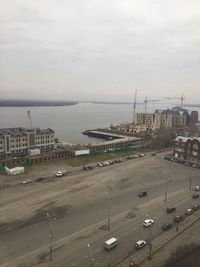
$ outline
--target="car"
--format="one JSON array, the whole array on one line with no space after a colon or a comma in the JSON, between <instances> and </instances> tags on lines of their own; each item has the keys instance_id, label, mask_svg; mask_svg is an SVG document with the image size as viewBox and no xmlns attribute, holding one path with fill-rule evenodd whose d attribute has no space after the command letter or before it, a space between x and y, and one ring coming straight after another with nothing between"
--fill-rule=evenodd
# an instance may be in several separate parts
<instances>
[{"instance_id":1,"label":"car","mask_svg":"<svg viewBox=\"0 0 200 267\"><path fill-rule=\"evenodd\" d=\"M143 153L137 155L140 157L144 157L146 155Z\"/></svg>"},{"instance_id":2,"label":"car","mask_svg":"<svg viewBox=\"0 0 200 267\"><path fill-rule=\"evenodd\" d=\"M138 197L143 197L147 195L147 191L141 191L138 195Z\"/></svg>"},{"instance_id":3,"label":"car","mask_svg":"<svg viewBox=\"0 0 200 267\"><path fill-rule=\"evenodd\" d=\"M194 190L196 191L200 191L200 186L197 185Z\"/></svg>"},{"instance_id":4,"label":"car","mask_svg":"<svg viewBox=\"0 0 200 267\"><path fill-rule=\"evenodd\" d=\"M64 176L64 173L62 171L58 171L56 174L56 177L60 177Z\"/></svg>"},{"instance_id":5,"label":"car","mask_svg":"<svg viewBox=\"0 0 200 267\"><path fill-rule=\"evenodd\" d=\"M161 228L162 228L163 231L166 231L172 228L172 224L168 223L164 223L166 224L163 224Z\"/></svg>"},{"instance_id":6,"label":"car","mask_svg":"<svg viewBox=\"0 0 200 267\"><path fill-rule=\"evenodd\" d=\"M200 209L200 204L194 204L192 207L193 210L196 211Z\"/></svg>"},{"instance_id":7,"label":"car","mask_svg":"<svg viewBox=\"0 0 200 267\"><path fill-rule=\"evenodd\" d=\"M176 215L174 219L175 222L180 222L184 219L183 215Z\"/></svg>"},{"instance_id":8,"label":"car","mask_svg":"<svg viewBox=\"0 0 200 267\"><path fill-rule=\"evenodd\" d=\"M164 157L165 160L170 160L171 159L171 155L167 155L165 156Z\"/></svg>"},{"instance_id":9,"label":"car","mask_svg":"<svg viewBox=\"0 0 200 267\"><path fill-rule=\"evenodd\" d=\"M103 163L97 163L97 166L102 167L104 166Z\"/></svg>"},{"instance_id":10,"label":"car","mask_svg":"<svg viewBox=\"0 0 200 267\"><path fill-rule=\"evenodd\" d=\"M21 182L23 184L28 184L32 182L31 179L26 179Z\"/></svg>"},{"instance_id":11,"label":"car","mask_svg":"<svg viewBox=\"0 0 200 267\"><path fill-rule=\"evenodd\" d=\"M192 196L193 199L195 199L199 198L199 194L198 193L194 193Z\"/></svg>"},{"instance_id":12,"label":"car","mask_svg":"<svg viewBox=\"0 0 200 267\"><path fill-rule=\"evenodd\" d=\"M143 223L144 228L145 227L148 227L154 224L154 220L150 219L146 219Z\"/></svg>"},{"instance_id":13,"label":"car","mask_svg":"<svg viewBox=\"0 0 200 267\"><path fill-rule=\"evenodd\" d=\"M140 241L137 241L135 246L137 250L138 248L138 250L146 246L147 242L143 240L138 240Z\"/></svg>"},{"instance_id":14,"label":"car","mask_svg":"<svg viewBox=\"0 0 200 267\"><path fill-rule=\"evenodd\" d=\"M109 239L104 242L104 247L106 250L110 250L118 246L119 241L120 240L115 237L113 237Z\"/></svg>"},{"instance_id":15,"label":"car","mask_svg":"<svg viewBox=\"0 0 200 267\"><path fill-rule=\"evenodd\" d=\"M167 207L167 210L166 208L167 213L171 213L176 211L176 208L173 206L169 206L171 207Z\"/></svg>"},{"instance_id":16,"label":"car","mask_svg":"<svg viewBox=\"0 0 200 267\"><path fill-rule=\"evenodd\" d=\"M93 166L88 165L84 165L83 168L83 170L92 170L93 168Z\"/></svg>"},{"instance_id":17,"label":"car","mask_svg":"<svg viewBox=\"0 0 200 267\"><path fill-rule=\"evenodd\" d=\"M187 209L186 209L185 213L186 215L190 215L195 211L193 209L189 208Z\"/></svg>"}]
</instances>

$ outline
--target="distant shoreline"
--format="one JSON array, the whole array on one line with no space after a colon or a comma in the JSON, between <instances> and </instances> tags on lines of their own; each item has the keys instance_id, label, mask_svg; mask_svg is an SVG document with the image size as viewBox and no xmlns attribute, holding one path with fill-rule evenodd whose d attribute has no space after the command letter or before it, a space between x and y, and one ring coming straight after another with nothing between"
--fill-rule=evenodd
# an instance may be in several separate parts
<instances>
[{"instance_id":1,"label":"distant shoreline","mask_svg":"<svg viewBox=\"0 0 200 267\"><path fill-rule=\"evenodd\" d=\"M80 102L72 101L52 101L28 100L0 100L0 107L29 107L46 106L64 106L75 105L79 103Z\"/></svg>"}]
</instances>

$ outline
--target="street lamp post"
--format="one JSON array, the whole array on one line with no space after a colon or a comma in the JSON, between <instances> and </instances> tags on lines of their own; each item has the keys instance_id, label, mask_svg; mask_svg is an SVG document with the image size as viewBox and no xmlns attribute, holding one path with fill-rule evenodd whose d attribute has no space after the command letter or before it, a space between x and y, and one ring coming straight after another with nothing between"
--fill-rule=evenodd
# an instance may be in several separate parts
<instances>
[{"instance_id":1,"label":"street lamp post","mask_svg":"<svg viewBox=\"0 0 200 267\"><path fill-rule=\"evenodd\" d=\"M108 232L110 230L110 226L111 216L111 211L112 197L110 193L109 192L105 192L108 196L109 200L108 207L108 213L107 222L107 226Z\"/></svg>"},{"instance_id":2,"label":"street lamp post","mask_svg":"<svg viewBox=\"0 0 200 267\"><path fill-rule=\"evenodd\" d=\"M192 179L193 178L189 177L189 187L190 191L192 187Z\"/></svg>"},{"instance_id":3,"label":"street lamp post","mask_svg":"<svg viewBox=\"0 0 200 267\"><path fill-rule=\"evenodd\" d=\"M90 267L94 267L93 266L94 259L92 249L90 244L88 242L88 246L87 244L89 250L90 260Z\"/></svg>"},{"instance_id":4,"label":"street lamp post","mask_svg":"<svg viewBox=\"0 0 200 267\"><path fill-rule=\"evenodd\" d=\"M50 253L50 261L52 261L52 257L53 247L53 221L49 213L46 213L47 217L49 218L50 226L50 235L49 233L50 247L49 251Z\"/></svg>"},{"instance_id":5,"label":"street lamp post","mask_svg":"<svg viewBox=\"0 0 200 267\"><path fill-rule=\"evenodd\" d=\"M167 200L168 186L168 179L165 186L165 197L164 201L166 202Z\"/></svg>"},{"instance_id":6,"label":"street lamp post","mask_svg":"<svg viewBox=\"0 0 200 267\"><path fill-rule=\"evenodd\" d=\"M173 181L169 179L167 179L165 186L165 196L164 200L166 203L167 199L168 189L168 184Z\"/></svg>"}]
</instances>

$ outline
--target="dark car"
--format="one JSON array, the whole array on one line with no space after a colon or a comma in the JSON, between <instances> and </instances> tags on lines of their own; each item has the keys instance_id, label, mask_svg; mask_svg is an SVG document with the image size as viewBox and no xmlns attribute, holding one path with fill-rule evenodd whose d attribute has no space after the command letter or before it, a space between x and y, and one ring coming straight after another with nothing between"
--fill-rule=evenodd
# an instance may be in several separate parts
<instances>
[{"instance_id":1,"label":"dark car","mask_svg":"<svg viewBox=\"0 0 200 267\"><path fill-rule=\"evenodd\" d=\"M184 216L180 215L176 215L174 219L175 222L181 222L184 218Z\"/></svg>"},{"instance_id":2,"label":"dark car","mask_svg":"<svg viewBox=\"0 0 200 267\"><path fill-rule=\"evenodd\" d=\"M200 204L194 204L192 207L193 210L196 211L200 209Z\"/></svg>"},{"instance_id":3,"label":"dark car","mask_svg":"<svg viewBox=\"0 0 200 267\"><path fill-rule=\"evenodd\" d=\"M143 197L147 195L147 191L143 191L138 194L139 197Z\"/></svg>"},{"instance_id":4,"label":"dark car","mask_svg":"<svg viewBox=\"0 0 200 267\"><path fill-rule=\"evenodd\" d=\"M166 224L163 224L161 228L165 231L166 231L172 228L172 224L168 223L164 223Z\"/></svg>"},{"instance_id":5,"label":"dark car","mask_svg":"<svg viewBox=\"0 0 200 267\"><path fill-rule=\"evenodd\" d=\"M194 193L192 196L193 199L195 199L199 198L199 194L198 193Z\"/></svg>"},{"instance_id":6,"label":"dark car","mask_svg":"<svg viewBox=\"0 0 200 267\"><path fill-rule=\"evenodd\" d=\"M93 166L89 166L88 164L88 166L84 165L83 168L85 170L92 170L93 168Z\"/></svg>"},{"instance_id":7,"label":"dark car","mask_svg":"<svg viewBox=\"0 0 200 267\"><path fill-rule=\"evenodd\" d=\"M169 207L167 207L166 211L168 212L166 213L171 213L176 211L176 208L173 206Z\"/></svg>"}]
</instances>

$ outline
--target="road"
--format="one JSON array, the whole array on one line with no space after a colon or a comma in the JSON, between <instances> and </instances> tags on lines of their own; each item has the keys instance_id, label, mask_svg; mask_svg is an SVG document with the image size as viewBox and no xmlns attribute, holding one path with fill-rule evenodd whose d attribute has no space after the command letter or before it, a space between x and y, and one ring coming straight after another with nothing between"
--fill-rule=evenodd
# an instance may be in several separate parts
<instances>
[{"instance_id":1,"label":"road","mask_svg":"<svg viewBox=\"0 0 200 267\"><path fill-rule=\"evenodd\" d=\"M54 243L57 244L62 239L70 236L86 228L91 227L97 223L101 222L105 225L108 212L108 203L109 199L106 193L108 187L111 187L112 200L111 203L111 234L112 232L112 217L125 211L138 210L137 216L131 221L131 225L123 226L123 229L118 229L116 233L124 245L119 247L105 255L102 244L108 232L104 231L103 236L96 240L90 239L81 247L71 248L67 250L66 257L61 256L55 257L59 259L55 266L88 266L89 257L87 245L88 241L91 245L95 260L94 265L105 266L128 251L132 250L135 240L148 236L150 231L141 227L142 222L147 214L155 219L159 225L168 218L164 208L164 194L167 188L168 195L179 190L186 189L187 193L178 197L173 202L180 206L180 209L185 209L185 200L188 206L192 204L191 193L189 189L188 171L187 167L163 160L161 156L157 156L156 159L150 159L151 165L147 167L145 166L147 159L141 159L144 166L143 170L136 168L133 161L120 163L120 171L121 179L116 182L111 171L117 167L113 166L107 167L96 172L86 172L82 175L94 177L97 173L103 176L111 177L109 183L105 184L105 188L97 198L90 199L85 198L80 205L73 205L69 212L64 218L57 219L54 223ZM2 234L0 244L0 264L8 262L37 249L38 251L49 244L49 221L47 220L14 231ZM150 211L140 206L160 197L157 201L162 203L160 209L150 207ZM198 170L190 168L190 175L194 184L198 184ZM161 233L160 227L155 226L151 232L152 239ZM148 196L142 199L138 198L138 192L144 189L148 189ZM101 265L103 256L105 264ZM77 262L78 258L82 262ZM55 253L63 253L59 251Z\"/></svg>"}]
</instances>

